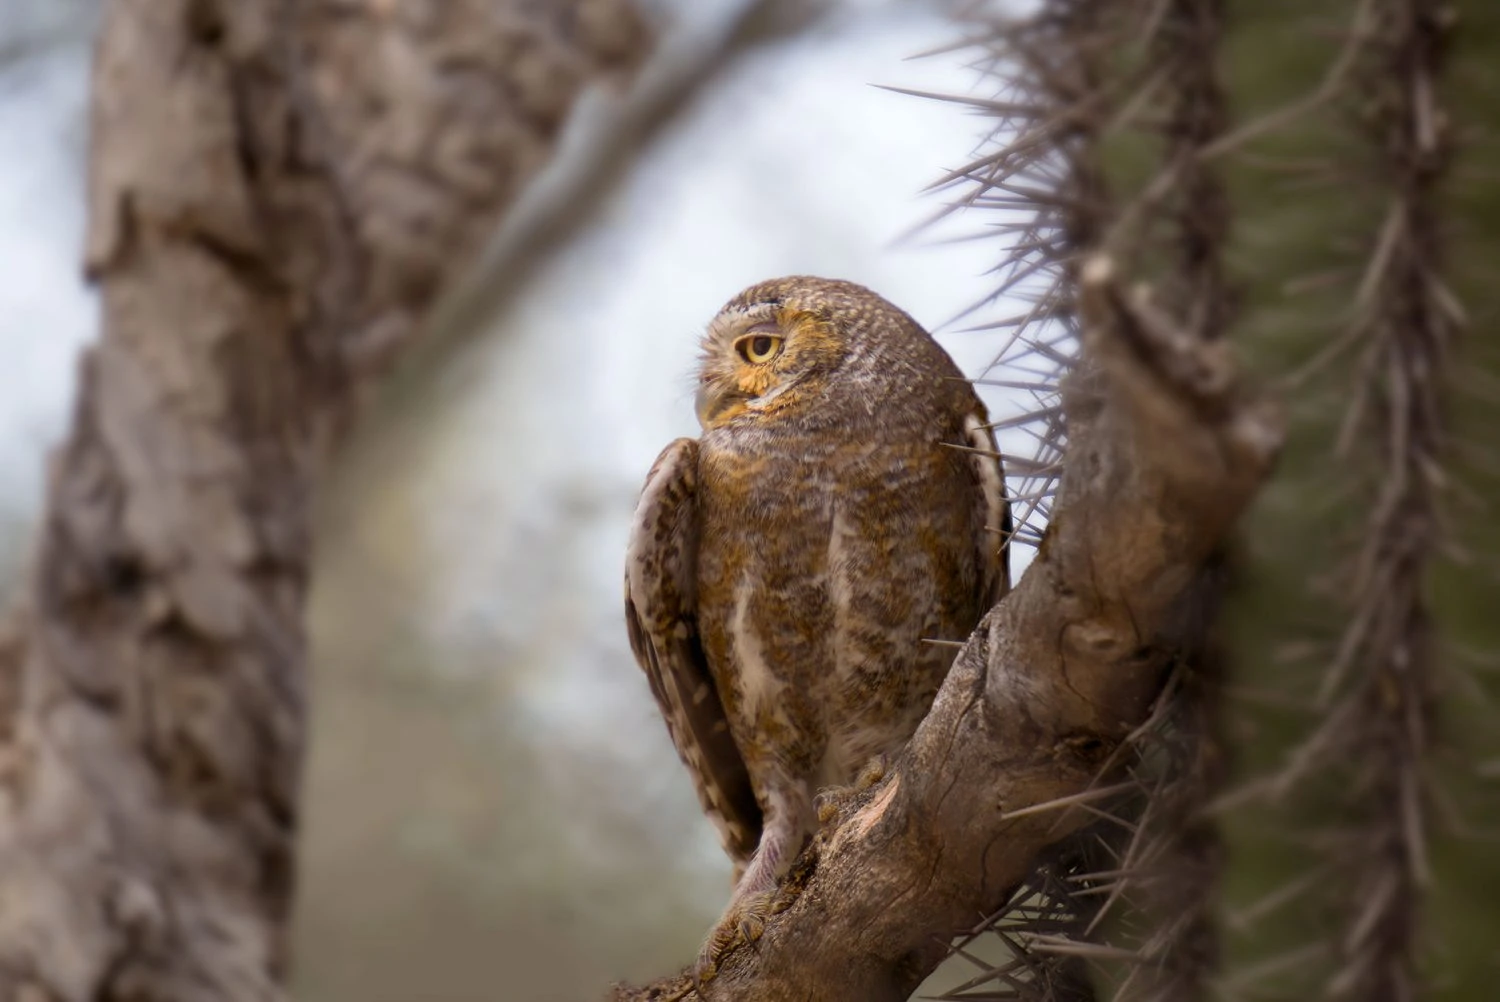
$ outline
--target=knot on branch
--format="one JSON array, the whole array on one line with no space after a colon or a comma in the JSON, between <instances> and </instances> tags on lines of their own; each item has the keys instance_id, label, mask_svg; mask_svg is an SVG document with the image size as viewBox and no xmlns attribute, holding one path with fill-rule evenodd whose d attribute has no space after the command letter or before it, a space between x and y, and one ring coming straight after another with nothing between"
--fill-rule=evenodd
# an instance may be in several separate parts
<instances>
[{"instance_id":1,"label":"knot on branch","mask_svg":"<svg viewBox=\"0 0 1500 1002\"><path fill-rule=\"evenodd\" d=\"M1118 740L1090 732L1080 732L1067 735L1058 743L1055 749L1059 756L1069 759L1076 766L1096 769L1106 762L1114 755L1120 744Z\"/></svg>"}]
</instances>

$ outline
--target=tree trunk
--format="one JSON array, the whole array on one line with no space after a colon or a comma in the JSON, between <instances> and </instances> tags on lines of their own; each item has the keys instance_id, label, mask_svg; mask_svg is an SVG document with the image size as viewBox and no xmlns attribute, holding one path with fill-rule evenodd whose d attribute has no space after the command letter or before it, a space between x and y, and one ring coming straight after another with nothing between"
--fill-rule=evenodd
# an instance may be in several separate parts
<instances>
[{"instance_id":1,"label":"tree trunk","mask_svg":"<svg viewBox=\"0 0 1500 1002\"><path fill-rule=\"evenodd\" d=\"M563 0L550 4L473 0L111 0L95 69L88 269L103 291L103 339L84 358L72 429L54 461L45 523L27 599L0 644L0 1001L274 999L283 996L307 679L303 610L310 556L309 503L327 443L351 412L355 390L412 337L435 292L472 257L524 183L546 160L571 103L588 80L630 69L646 47L645 31L624 0Z\"/></svg>"}]
</instances>

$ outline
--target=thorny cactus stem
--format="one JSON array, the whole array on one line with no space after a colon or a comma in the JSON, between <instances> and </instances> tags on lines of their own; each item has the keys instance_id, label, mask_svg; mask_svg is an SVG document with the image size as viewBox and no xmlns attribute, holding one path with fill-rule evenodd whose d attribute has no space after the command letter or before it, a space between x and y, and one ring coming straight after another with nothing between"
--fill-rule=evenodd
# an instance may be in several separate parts
<instances>
[{"instance_id":1,"label":"thorny cactus stem","mask_svg":"<svg viewBox=\"0 0 1500 1002\"><path fill-rule=\"evenodd\" d=\"M1203 615L1180 669L1180 681L1166 709L1167 726L1153 736L1165 746L1167 763L1156 772L1126 860L1124 880L1130 898L1146 912L1138 965L1118 988L1117 999L1148 998L1156 1002L1195 1002L1203 997L1220 964L1216 912L1225 852L1216 822L1205 809L1223 788L1227 767L1223 722L1223 690L1226 657L1212 623L1233 559L1222 555L1200 582ZM1163 79L1163 175L1172 177L1171 194L1155 215L1142 220L1148 230L1165 221L1164 231L1148 242L1168 264L1163 293L1179 324L1197 337L1211 341L1225 335L1233 310L1223 259L1229 235L1230 207L1217 163L1203 154L1223 134L1227 109L1217 70L1225 19L1225 0L1167 0L1148 45L1148 59Z\"/></svg>"},{"instance_id":2,"label":"thorny cactus stem","mask_svg":"<svg viewBox=\"0 0 1500 1002\"><path fill-rule=\"evenodd\" d=\"M1224 273L1223 256L1229 233L1230 215L1227 194L1216 162L1204 153L1223 136L1227 112L1218 67L1226 16L1224 0L1168 0L1151 40L1150 57L1165 77L1164 168L1174 179L1175 198L1168 209L1173 268L1163 293L1172 300L1186 329L1206 339L1221 337L1227 329L1232 303Z\"/></svg>"},{"instance_id":3,"label":"thorny cactus stem","mask_svg":"<svg viewBox=\"0 0 1500 1002\"><path fill-rule=\"evenodd\" d=\"M1007 5L985 0L970 5L960 17L989 79L998 83L998 98L947 96L991 119L993 127L978 157L943 178L936 187L956 191L955 206L977 210L988 229L1006 240L992 298L1027 306L985 326L1004 337L993 363L978 381L1031 397L1028 411L994 426L1024 428L1033 438L1032 456L1006 455L1017 522L1013 542L1036 547L1043 526L1051 522L1061 472L1066 428L1059 383L1078 355L1078 280L1085 252L1097 247L1114 219L1114 208L1100 161L1100 138L1131 86L1121 86L1111 60L1139 4L1110 0L1047 0L1031 15L1017 20ZM1107 902L1101 880L1083 884L1087 874L1114 869L1125 828L1105 820L1056 848L999 908L986 916L952 947L972 971L945 998L964 998L983 991L1036 1002L1093 1002L1088 950L1080 944ZM993 964L969 948L976 939L997 936L1009 956Z\"/></svg>"},{"instance_id":4,"label":"thorny cactus stem","mask_svg":"<svg viewBox=\"0 0 1500 1002\"><path fill-rule=\"evenodd\" d=\"M1335 842L1337 859L1349 875L1345 928L1335 947L1338 966L1326 989L1329 996L1371 1002L1403 1002L1416 996L1419 900L1428 879L1425 758L1429 748L1438 667L1423 582L1438 545L1438 503L1445 438L1441 376L1463 314L1442 278L1443 244L1437 198L1449 161L1449 123L1438 102L1452 7L1442 0L1376 0L1374 27L1360 66L1368 97L1362 112L1378 186L1384 189L1386 204L1355 299L1353 326L1365 349L1344 431L1346 446L1360 434L1379 459L1376 499L1351 573L1354 599L1350 619L1323 685L1328 720L1315 742L1334 771L1353 766L1351 825Z\"/></svg>"},{"instance_id":5,"label":"thorny cactus stem","mask_svg":"<svg viewBox=\"0 0 1500 1002\"><path fill-rule=\"evenodd\" d=\"M1011 422L1032 430L1038 445L1031 466L1020 462L1019 522L1034 531L1033 513L1050 519L1065 435L1055 387L1078 349L1074 299L1079 263L1090 249L1106 245L1130 262L1166 263L1160 276L1163 306L1186 334L1209 341L1223 334L1232 311L1222 260L1230 214L1211 148L1221 140L1226 116L1217 67L1224 14L1222 0L1161 0L1137 3L1099 0L1049 0L1019 23L985 4L967 12L989 55L992 76L1008 83L1007 101L970 102L996 120L995 149L949 177L966 195L961 205L1013 213L1000 292L1035 294L1035 307L995 326L1017 328L985 380L1036 394L1034 407ZM980 968L954 997L988 986L1016 999L1053 1000L1090 995L1085 960L1098 959L1123 968L1120 997L1197 998L1218 958L1212 913L1223 855L1215 826L1202 810L1223 782L1224 758L1219 732L1219 658L1195 637L1153 727L1141 729L1137 751L1160 750L1124 799L1094 807L1102 818L1051 859L1029 893L1020 893L978 927L1000 935L1013 959ZM1102 164L1107 136L1124 129L1160 135L1158 175L1135 192L1110 191ZM1133 949L1086 943L1107 934L1100 923L1121 916L1128 899L1131 911L1150 913L1145 930L1132 934ZM1196 632L1204 633L1220 586L1217 573L1201 580Z\"/></svg>"}]
</instances>

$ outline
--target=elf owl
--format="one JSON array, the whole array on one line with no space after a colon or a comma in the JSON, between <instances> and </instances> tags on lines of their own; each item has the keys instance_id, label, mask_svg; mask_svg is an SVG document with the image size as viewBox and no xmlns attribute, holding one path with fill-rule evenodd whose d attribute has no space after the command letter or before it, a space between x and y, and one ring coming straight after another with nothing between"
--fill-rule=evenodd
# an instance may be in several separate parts
<instances>
[{"instance_id":1,"label":"elf owl","mask_svg":"<svg viewBox=\"0 0 1500 1002\"><path fill-rule=\"evenodd\" d=\"M983 404L945 351L907 314L866 288L844 281L792 276L752 286L731 300L711 322L703 339L696 403L702 435L669 444L650 470L633 520L626 561L626 617L632 648L736 873L730 904L698 959L698 976L710 976L724 949L758 934L770 893L817 826L814 796L823 787L851 784L870 761L899 752L926 713L954 655L952 647L930 641L962 641L1008 589L1007 546L1011 526L1001 463Z\"/></svg>"}]
</instances>

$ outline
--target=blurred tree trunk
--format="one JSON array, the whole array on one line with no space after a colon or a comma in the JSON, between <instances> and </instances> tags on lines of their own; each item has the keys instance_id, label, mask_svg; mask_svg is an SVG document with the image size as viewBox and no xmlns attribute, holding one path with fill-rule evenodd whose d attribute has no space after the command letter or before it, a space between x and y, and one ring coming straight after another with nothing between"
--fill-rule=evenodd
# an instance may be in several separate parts
<instances>
[{"instance_id":1,"label":"blurred tree trunk","mask_svg":"<svg viewBox=\"0 0 1500 1002\"><path fill-rule=\"evenodd\" d=\"M272 999L282 997L307 681L302 613L310 559L309 504L327 443L350 415L357 389L413 336L436 291L472 258L527 179L546 161L570 106L587 81L634 68L648 41L626 0L447 0L111 0L97 53L93 102L88 269L103 291L103 338L84 360L72 428L54 463L40 550L25 601L0 642L0 1000Z\"/></svg>"}]
</instances>

